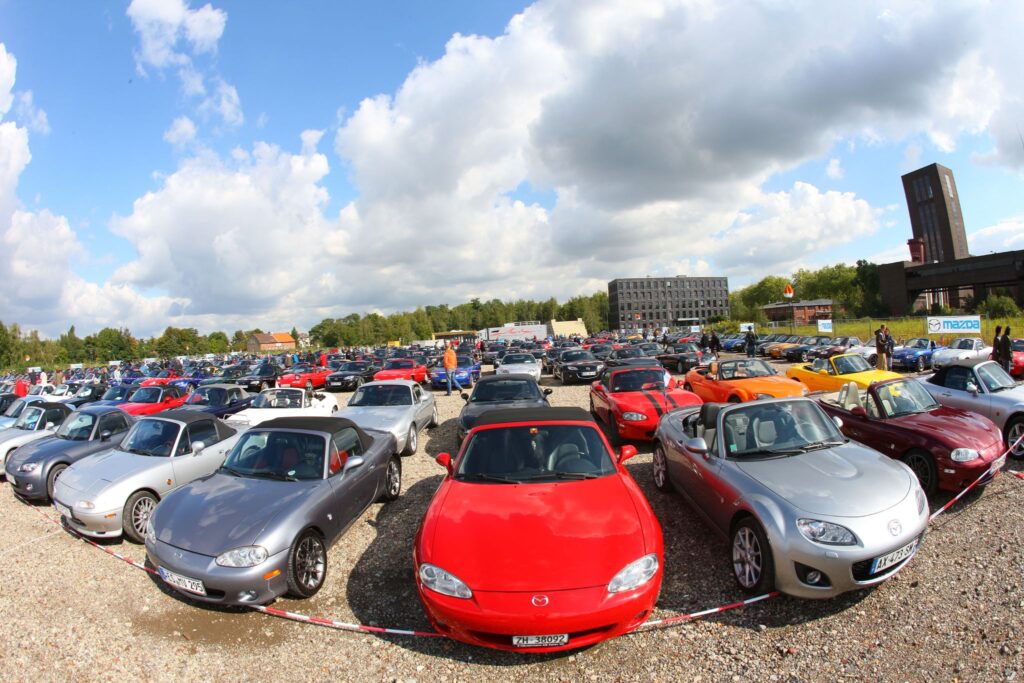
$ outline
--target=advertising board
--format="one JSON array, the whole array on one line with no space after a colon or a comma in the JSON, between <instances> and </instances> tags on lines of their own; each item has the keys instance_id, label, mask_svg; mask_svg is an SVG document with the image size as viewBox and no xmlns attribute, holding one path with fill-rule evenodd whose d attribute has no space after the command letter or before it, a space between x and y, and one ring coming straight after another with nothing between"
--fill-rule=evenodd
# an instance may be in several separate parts
<instances>
[{"instance_id":1,"label":"advertising board","mask_svg":"<svg viewBox=\"0 0 1024 683\"><path fill-rule=\"evenodd\" d=\"M973 334L980 335L981 331L981 325L980 316L975 315L969 316L931 316L927 317L927 334Z\"/></svg>"}]
</instances>

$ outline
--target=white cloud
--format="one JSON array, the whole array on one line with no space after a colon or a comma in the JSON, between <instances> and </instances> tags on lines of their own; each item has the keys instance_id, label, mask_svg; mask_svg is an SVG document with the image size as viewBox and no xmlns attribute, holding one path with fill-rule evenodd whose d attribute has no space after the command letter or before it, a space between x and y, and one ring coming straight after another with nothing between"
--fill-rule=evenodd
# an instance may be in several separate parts
<instances>
[{"instance_id":1,"label":"white cloud","mask_svg":"<svg viewBox=\"0 0 1024 683\"><path fill-rule=\"evenodd\" d=\"M226 124L233 126L241 125L244 121L244 117L236 88L221 79L217 79L215 92L200 104L199 110L204 114L214 113L218 114Z\"/></svg>"},{"instance_id":2,"label":"white cloud","mask_svg":"<svg viewBox=\"0 0 1024 683\"><path fill-rule=\"evenodd\" d=\"M196 135L196 127L192 120L186 116L180 116L174 120L163 136L164 140L176 147L182 147L193 141Z\"/></svg>"},{"instance_id":3,"label":"white cloud","mask_svg":"<svg viewBox=\"0 0 1024 683\"><path fill-rule=\"evenodd\" d=\"M995 251L1024 250L1024 217L1012 217L993 225L972 232L968 234L969 251L974 255L983 255Z\"/></svg>"},{"instance_id":4,"label":"white cloud","mask_svg":"<svg viewBox=\"0 0 1024 683\"><path fill-rule=\"evenodd\" d=\"M826 174L828 178L836 180L842 179L845 174L844 170L841 165L841 162L839 158L831 158L826 168Z\"/></svg>"},{"instance_id":5,"label":"white cloud","mask_svg":"<svg viewBox=\"0 0 1024 683\"><path fill-rule=\"evenodd\" d=\"M13 100L13 90L15 79L17 62L13 55L8 53L4 44L0 42L0 119L9 111Z\"/></svg>"},{"instance_id":6,"label":"white cloud","mask_svg":"<svg viewBox=\"0 0 1024 683\"><path fill-rule=\"evenodd\" d=\"M34 105L32 91L24 91L16 94L15 99L15 113L20 122L28 128L31 132L46 135L50 133L50 128L46 112Z\"/></svg>"}]
</instances>

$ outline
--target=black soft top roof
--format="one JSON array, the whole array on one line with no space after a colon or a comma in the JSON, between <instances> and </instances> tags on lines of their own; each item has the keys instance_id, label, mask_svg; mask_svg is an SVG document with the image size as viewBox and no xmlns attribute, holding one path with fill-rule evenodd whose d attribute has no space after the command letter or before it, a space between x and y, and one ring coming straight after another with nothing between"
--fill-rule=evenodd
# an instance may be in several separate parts
<instances>
[{"instance_id":1,"label":"black soft top roof","mask_svg":"<svg viewBox=\"0 0 1024 683\"><path fill-rule=\"evenodd\" d=\"M345 428L350 428L354 429L364 450L371 446L373 439L354 422L346 418L336 417L301 416L281 417L265 421L254 427L253 429L275 428L284 429L296 429L323 432L333 434Z\"/></svg>"},{"instance_id":2,"label":"black soft top roof","mask_svg":"<svg viewBox=\"0 0 1024 683\"><path fill-rule=\"evenodd\" d=\"M475 421L474 427L498 424L520 422L555 422L580 421L594 423L593 417L586 411L580 408L572 407L540 407L491 409L485 412Z\"/></svg>"},{"instance_id":3,"label":"black soft top roof","mask_svg":"<svg viewBox=\"0 0 1024 683\"><path fill-rule=\"evenodd\" d=\"M59 409L66 414L72 413L74 409L64 403L58 402L43 402L36 402L28 406L33 408L37 407L45 410L54 409Z\"/></svg>"},{"instance_id":4,"label":"black soft top roof","mask_svg":"<svg viewBox=\"0 0 1024 683\"><path fill-rule=\"evenodd\" d=\"M520 381L524 381L536 384L536 380L532 375L524 373L506 373L508 374L494 375L481 376L476 385L511 380Z\"/></svg>"}]
</instances>

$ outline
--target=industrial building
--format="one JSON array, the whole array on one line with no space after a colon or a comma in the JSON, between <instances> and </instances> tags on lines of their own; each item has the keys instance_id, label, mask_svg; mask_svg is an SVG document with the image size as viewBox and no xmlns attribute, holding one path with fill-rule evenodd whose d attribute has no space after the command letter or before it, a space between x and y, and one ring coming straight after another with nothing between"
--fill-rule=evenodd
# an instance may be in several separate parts
<instances>
[{"instance_id":1,"label":"industrial building","mask_svg":"<svg viewBox=\"0 0 1024 683\"><path fill-rule=\"evenodd\" d=\"M729 318L728 289L728 279L724 277L690 277L681 275L672 277L619 278L608 283L609 307L609 326L613 329L653 329L705 324L712 318Z\"/></svg>"}]
</instances>

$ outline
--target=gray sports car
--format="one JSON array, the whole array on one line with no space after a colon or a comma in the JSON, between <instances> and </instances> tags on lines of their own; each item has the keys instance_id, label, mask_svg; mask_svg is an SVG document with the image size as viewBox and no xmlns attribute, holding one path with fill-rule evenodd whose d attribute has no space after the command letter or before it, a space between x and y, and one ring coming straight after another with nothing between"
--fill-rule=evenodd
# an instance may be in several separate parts
<instances>
[{"instance_id":1,"label":"gray sports car","mask_svg":"<svg viewBox=\"0 0 1024 683\"><path fill-rule=\"evenodd\" d=\"M549 388L541 389L537 381L533 376L524 374L498 374L482 377L474 389L471 395L466 393L460 394L466 403L460 413L457 430L460 445L481 414L490 410L502 408L536 408L551 407L547 398L553 391Z\"/></svg>"},{"instance_id":2,"label":"gray sports car","mask_svg":"<svg viewBox=\"0 0 1024 683\"><path fill-rule=\"evenodd\" d=\"M958 364L948 365L940 369L933 375L920 379L929 393L942 405L980 413L991 420L1002 430L1006 447L1015 444L1024 434L1024 386L1020 386L995 361L986 361L975 364L969 359ZM1024 441L1009 452L1011 457L1024 458Z\"/></svg>"},{"instance_id":3,"label":"gray sports car","mask_svg":"<svg viewBox=\"0 0 1024 683\"><path fill-rule=\"evenodd\" d=\"M114 406L85 406L68 417L53 436L21 447L10 456L6 464L6 479L11 483L15 494L24 499L46 501L52 498L56 480L68 466L90 455L118 446L135 419Z\"/></svg>"},{"instance_id":4,"label":"gray sports car","mask_svg":"<svg viewBox=\"0 0 1024 683\"><path fill-rule=\"evenodd\" d=\"M302 599L314 595L324 583L327 569L327 549L378 499L389 501L398 498L401 487L401 464L395 439L390 433L362 429L347 419L328 417L274 418L244 433L216 474L197 480L168 495L152 514L146 533L147 556L169 586L201 601L235 605L267 603L286 593Z\"/></svg>"},{"instance_id":5,"label":"gray sports car","mask_svg":"<svg viewBox=\"0 0 1024 683\"><path fill-rule=\"evenodd\" d=\"M11 427L21 415L26 406L35 403L46 401L45 396L31 395L14 400L0 418L0 429L6 429Z\"/></svg>"},{"instance_id":6,"label":"gray sports car","mask_svg":"<svg viewBox=\"0 0 1024 683\"><path fill-rule=\"evenodd\" d=\"M415 382L407 380L384 380L366 383L357 389L346 406L337 414L352 421L364 429L372 429L390 432L395 438L402 456L414 455L418 448L418 432L424 428L437 426L438 415L434 396Z\"/></svg>"},{"instance_id":7,"label":"gray sports car","mask_svg":"<svg viewBox=\"0 0 1024 683\"><path fill-rule=\"evenodd\" d=\"M169 410L137 421L119 446L80 461L68 467L56 482L52 497L55 506L72 529L79 533L98 538L117 538L123 534L133 541L142 543L149 516L161 498L169 492L217 470L238 437L235 430L209 414L184 410Z\"/></svg>"},{"instance_id":8,"label":"gray sports car","mask_svg":"<svg viewBox=\"0 0 1024 683\"><path fill-rule=\"evenodd\" d=\"M755 594L777 590L799 597L824 598L882 582L902 569L916 553L930 515L926 498L913 472L904 464L847 439L816 403L806 398L784 398L737 404L708 404L680 409L662 417L656 431L653 470L655 485L662 491L678 490L715 530L730 538L733 573L742 590Z\"/></svg>"}]
</instances>

